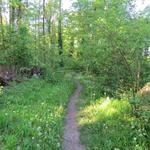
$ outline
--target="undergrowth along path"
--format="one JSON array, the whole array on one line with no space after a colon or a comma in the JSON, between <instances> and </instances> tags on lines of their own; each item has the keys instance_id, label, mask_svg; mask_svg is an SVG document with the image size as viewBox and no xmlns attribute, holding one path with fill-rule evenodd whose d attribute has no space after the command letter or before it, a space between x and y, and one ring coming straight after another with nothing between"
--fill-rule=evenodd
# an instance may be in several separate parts
<instances>
[{"instance_id":1,"label":"undergrowth along path","mask_svg":"<svg viewBox=\"0 0 150 150\"><path fill-rule=\"evenodd\" d=\"M64 138L63 146L63 150L85 150L85 148L80 142L80 135L78 127L77 118L77 110L76 105L79 99L80 93L82 89L82 86L81 85L77 80L76 85L77 83L77 88L73 94L70 99L70 101L68 105L68 108L65 120Z\"/></svg>"}]
</instances>

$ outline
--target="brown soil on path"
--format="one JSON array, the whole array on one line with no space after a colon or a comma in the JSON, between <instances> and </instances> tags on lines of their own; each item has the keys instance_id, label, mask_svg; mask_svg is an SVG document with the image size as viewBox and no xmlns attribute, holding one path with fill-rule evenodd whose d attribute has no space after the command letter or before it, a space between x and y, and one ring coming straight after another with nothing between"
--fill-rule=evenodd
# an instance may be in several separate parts
<instances>
[{"instance_id":1,"label":"brown soil on path","mask_svg":"<svg viewBox=\"0 0 150 150\"><path fill-rule=\"evenodd\" d=\"M78 129L77 116L77 112L76 105L79 99L80 93L82 89L82 87L78 81L77 83L77 88L72 96L71 95L70 101L68 106L68 110L66 116L65 124L64 135L63 150L85 150L85 148L82 144L81 146L80 139L80 134Z\"/></svg>"}]
</instances>

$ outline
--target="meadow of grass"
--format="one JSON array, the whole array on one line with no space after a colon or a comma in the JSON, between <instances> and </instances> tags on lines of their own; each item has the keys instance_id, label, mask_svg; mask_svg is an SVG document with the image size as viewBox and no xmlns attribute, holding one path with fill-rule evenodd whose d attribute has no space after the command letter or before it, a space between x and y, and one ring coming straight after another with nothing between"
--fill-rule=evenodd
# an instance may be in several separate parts
<instances>
[{"instance_id":1,"label":"meadow of grass","mask_svg":"<svg viewBox=\"0 0 150 150\"><path fill-rule=\"evenodd\" d=\"M130 102L130 100L126 98L122 99L108 98L109 97L100 98L99 91L95 91L96 87L98 83L94 83L90 80L83 81L84 87L84 91L82 95L82 100L79 105L79 112L78 116L80 126L81 138L82 143L86 145L87 150L150 150L150 127L149 123L150 119L150 110L135 110L139 115L138 117L133 110L133 106Z\"/></svg>"},{"instance_id":2,"label":"meadow of grass","mask_svg":"<svg viewBox=\"0 0 150 150\"><path fill-rule=\"evenodd\" d=\"M55 84L47 83L41 79L33 79L26 81L19 84L13 84L9 87L0 90L0 149L3 150L39 150L37 149L44 150L61 150L61 145L64 119L65 109L68 102L69 97L74 89L74 84L68 81L61 81Z\"/></svg>"}]
</instances>

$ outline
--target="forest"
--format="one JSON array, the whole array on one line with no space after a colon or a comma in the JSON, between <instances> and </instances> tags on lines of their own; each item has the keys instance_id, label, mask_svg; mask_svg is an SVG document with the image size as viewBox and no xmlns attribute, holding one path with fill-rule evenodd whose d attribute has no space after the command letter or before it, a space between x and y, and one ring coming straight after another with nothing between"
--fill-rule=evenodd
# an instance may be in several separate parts
<instances>
[{"instance_id":1,"label":"forest","mask_svg":"<svg viewBox=\"0 0 150 150\"><path fill-rule=\"evenodd\" d=\"M138 0L74 0L70 8L64 10L64 4L72 0L0 0L0 150L150 150L150 4L140 11L136 11L136 5Z\"/></svg>"}]
</instances>

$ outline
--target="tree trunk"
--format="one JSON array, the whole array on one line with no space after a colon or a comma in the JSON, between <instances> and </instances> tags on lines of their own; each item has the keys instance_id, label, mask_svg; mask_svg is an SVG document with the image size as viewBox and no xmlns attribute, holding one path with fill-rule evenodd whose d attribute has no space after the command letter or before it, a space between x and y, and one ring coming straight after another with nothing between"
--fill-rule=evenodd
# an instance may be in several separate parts
<instances>
[{"instance_id":1,"label":"tree trunk","mask_svg":"<svg viewBox=\"0 0 150 150\"><path fill-rule=\"evenodd\" d=\"M43 0L43 36L45 36L45 0Z\"/></svg>"},{"instance_id":2,"label":"tree trunk","mask_svg":"<svg viewBox=\"0 0 150 150\"><path fill-rule=\"evenodd\" d=\"M14 31L15 25L15 8L12 3L12 0L8 1L10 2L9 5L10 9L9 7L10 14L9 21L11 28L12 31Z\"/></svg>"},{"instance_id":3,"label":"tree trunk","mask_svg":"<svg viewBox=\"0 0 150 150\"><path fill-rule=\"evenodd\" d=\"M62 0L59 0L59 12L58 25L58 42L59 54L60 56L63 52L63 47L62 34Z\"/></svg>"},{"instance_id":4,"label":"tree trunk","mask_svg":"<svg viewBox=\"0 0 150 150\"><path fill-rule=\"evenodd\" d=\"M3 48L3 18L2 11L3 5L2 0L0 0L0 26L1 38L1 42Z\"/></svg>"},{"instance_id":5,"label":"tree trunk","mask_svg":"<svg viewBox=\"0 0 150 150\"><path fill-rule=\"evenodd\" d=\"M140 80L141 66L141 60L140 56L142 55L138 54L137 59L137 65L136 78L136 92L138 92L140 85Z\"/></svg>"},{"instance_id":6,"label":"tree trunk","mask_svg":"<svg viewBox=\"0 0 150 150\"><path fill-rule=\"evenodd\" d=\"M19 28L21 24L22 16L23 15L22 12L23 14L22 9L22 0L19 0L18 8L17 13L18 13L17 16L18 14L17 22L18 28Z\"/></svg>"},{"instance_id":7,"label":"tree trunk","mask_svg":"<svg viewBox=\"0 0 150 150\"><path fill-rule=\"evenodd\" d=\"M60 57L63 53L63 46L62 33L62 0L59 0L59 12L58 25L58 43L59 53ZM60 59L60 66L63 67L64 65L62 56Z\"/></svg>"}]
</instances>

